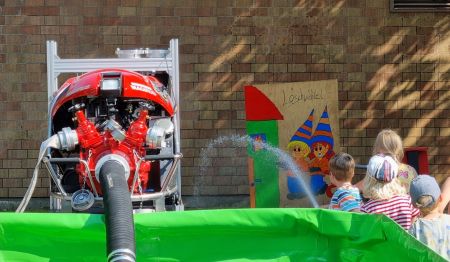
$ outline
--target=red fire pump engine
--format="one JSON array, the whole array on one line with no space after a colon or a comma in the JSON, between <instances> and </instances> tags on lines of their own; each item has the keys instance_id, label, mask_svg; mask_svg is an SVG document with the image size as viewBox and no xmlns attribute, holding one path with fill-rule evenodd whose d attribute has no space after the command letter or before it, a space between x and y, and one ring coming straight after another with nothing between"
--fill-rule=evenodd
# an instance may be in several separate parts
<instances>
[{"instance_id":1,"label":"red fire pump engine","mask_svg":"<svg viewBox=\"0 0 450 262\"><path fill-rule=\"evenodd\" d=\"M28 191L16 211L23 212L26 208L35 187L41 161L45 164L51 177L50 194L50 206L53 211L63 211L63 204L70 201L72 210L78 212L104 213L107 232L108 261L135 261L133 213L145 210L160 211L170 207L176 210L182 210L180 186L180 143L178 102L179 98L178 39L172 39L168 49L154 49L116 50L117 58L95 59L62 59L58 57L56 41L47 41L47 63L49 106L49 138L42 143L38 161ZM58 89L58 76L63 73L84 73L71 77Z\"/></svg>"},{"instance_id":2,"label":"red fire pump engine","mask_svg":"<svg viewBox=\"0 0 450 262\"><path fill-rule=\"evenodd\" d=\"M154 162L151 156L145 159L147 153L154 149L159 154L159 150L167 145L167 138L173 135L174 127L171 117L175 111L168 95L164 90L162 85L154 76L147 76L120 69L100 69L68 80L59 91L52 105L53 126L58 136L63 152L54 152L61 158L65 152L75 151L79 158L85 164L79 163L70 167L64 166L62 171L63 177L61 183L62 187L72 191L86 185L88 189L98 195L102 195L98 177L101 166L105 161L113 159L124 165L129 188L133 194L142 195L149 191L153 192L160 189L159 185L149 185L150 173L152 168L159 169L159 163ZM63 162L68 159L58 159ZM95 179L90 175L95 175Z\"/></svg>"}]
</instances>

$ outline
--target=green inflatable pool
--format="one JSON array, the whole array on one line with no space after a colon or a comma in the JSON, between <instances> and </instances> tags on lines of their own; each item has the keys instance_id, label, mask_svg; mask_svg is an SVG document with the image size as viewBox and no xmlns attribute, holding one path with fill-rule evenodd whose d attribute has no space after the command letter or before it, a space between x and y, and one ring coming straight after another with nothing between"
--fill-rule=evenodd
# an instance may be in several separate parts
<instances>
[{"instance_id":1,"label":"green inflatable pool","mask_svg":"<svg viewBox=\"0 0 450 262\"><path fill-rule=\"evenodd\" d=\"M446 261L409 235L400 227L385 216L348 213L319 209L236 209L232 210L212 210L135 214L137 261L330 261ZM0 261L50 261L54 262L75 261L106 261L105 228L102 215L77 214L11 213L1 213L0 218Z\"/></svg>"}]
</instances>

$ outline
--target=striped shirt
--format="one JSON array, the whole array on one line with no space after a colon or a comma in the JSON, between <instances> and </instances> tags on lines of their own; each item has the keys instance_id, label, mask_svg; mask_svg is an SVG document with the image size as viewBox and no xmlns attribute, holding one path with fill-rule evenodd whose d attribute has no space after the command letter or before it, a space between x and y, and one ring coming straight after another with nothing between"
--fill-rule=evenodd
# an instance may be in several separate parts
<instances>
[{"instance_id":1,"label":"striped shirt","mask_svg":"<svg viewBox=\"0 0 450 262\"><path fill-rule=\"evenodd\" d=\"M359 192L358 188L351 186L347 186L349 187L341 187L336 190L331 199L330 205L329 207L330 209L346 211L350 211L355 209L359 209L361 205L362 199Z\"/></svg>"},{"instance_id":2,"label":"striped shirt","mask_svg":"<svg viewBox=\"0 0 450 262\"><path fill-rule=\"evenodd\" d=\"M384 214L392 219L400 225L405 229L408 230L411 226L413 219L419 215L419 209L412 207L410 196L394 196L393 198L386 200L370 200L361 206L361 212L367 213Z\"/></svg>"}]
</instances>

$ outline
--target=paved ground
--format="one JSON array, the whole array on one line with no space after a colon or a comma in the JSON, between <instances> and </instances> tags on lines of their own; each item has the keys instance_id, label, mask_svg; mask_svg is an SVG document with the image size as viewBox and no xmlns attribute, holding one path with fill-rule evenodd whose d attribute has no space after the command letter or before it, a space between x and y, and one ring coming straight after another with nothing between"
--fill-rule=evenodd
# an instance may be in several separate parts
<instances>
[{"instance_id":1,"label":"paved ground","mask_svg":"<svg viewBox=\"0 0 450 262\"><path fill-rule=\"evenodd\" d=\"M240 196L201 196L197 197L187 196L183 197L184 204L186 210L204 209L236 208L244 208L249 207L249 198L245 195ZM32 198L27 209L28 212L47 212L49 209L49 198ZM4 198L0 200L0 212L10 212L15 210L19 203L20 203L21 199L17 198L11 199ZM70 211L70 203L66 203L63 209L69 211Z\"/></svg>"}]
</instances>

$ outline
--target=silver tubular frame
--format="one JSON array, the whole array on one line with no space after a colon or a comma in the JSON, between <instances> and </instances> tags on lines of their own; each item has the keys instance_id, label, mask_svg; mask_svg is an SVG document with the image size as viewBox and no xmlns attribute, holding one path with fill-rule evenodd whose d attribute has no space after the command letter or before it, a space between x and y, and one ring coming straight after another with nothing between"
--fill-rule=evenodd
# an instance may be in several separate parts
<instances>
[{"instance_id":1,"label":"silver tubular frame","mask_svg":"<svg viewBox=\"0 0 450 262\"><path fill-rule=\"evenodd\" d=\"M105 68L115 68L141 72L165 72L169 75L171 95L173 97L175 110L173 120L175 128L173 152L173 155L177 156L181 156L180 149L180 130L179 83L180 79L179 66L179 54L178 39L171 39L167 51L167 55L163 57L156 55L155 57L133 58L105 58L67 59L63 59L58 56L58 50L56 41L51 40L46 42L47 52L47 79L48 101L48 136L51 136L52 119L51 118L51 102L58 89L58 78L61 73L84 73L95 70ZM161 181L166 185L160 192L132 196L132 201L151 200L156 200L164 197L170 194L177 193L180 198L181 194L181 165L178 157L175 157L173 161L170 173L167 180L172 180L173 176L176 182L175 186L171 188L168 187L168 181ZM62 193L50 192L50 209L54 211L61 211L62 207L61 200L70 200L71 194L66 194L63 189ZM60 182L55 174L50 173L50 177L54 180L59 190L60 188ZM181 200L177 207L177 210L184 210ZM95 200L103 200L96 194ZM52 168L49 164L48 168ZM90 181L93 178L89 177Z\"/></svg>"}]
</instances>

